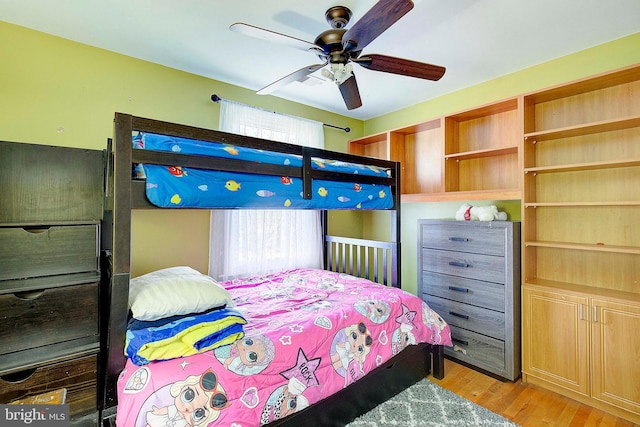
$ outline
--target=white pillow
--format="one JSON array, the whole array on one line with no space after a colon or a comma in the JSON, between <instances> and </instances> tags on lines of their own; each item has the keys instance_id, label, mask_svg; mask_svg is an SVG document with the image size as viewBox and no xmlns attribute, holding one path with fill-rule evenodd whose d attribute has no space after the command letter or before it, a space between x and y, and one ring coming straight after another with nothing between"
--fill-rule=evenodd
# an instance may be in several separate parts
<instances>
[{"instance_id":1,"label":"white pillow","mask_svg":"<svg viewBox=\"0 0 640 427\"><path fill-rule=\"evenodd\" d=\"M151 321L176 315L184 315L192 313L199 313L214 308L232 304L231 294L212 278L186 266L179 266L159 270L134 278L130 280L129 305L135 319L146 321Z\"/></svg>"}]
</instances>

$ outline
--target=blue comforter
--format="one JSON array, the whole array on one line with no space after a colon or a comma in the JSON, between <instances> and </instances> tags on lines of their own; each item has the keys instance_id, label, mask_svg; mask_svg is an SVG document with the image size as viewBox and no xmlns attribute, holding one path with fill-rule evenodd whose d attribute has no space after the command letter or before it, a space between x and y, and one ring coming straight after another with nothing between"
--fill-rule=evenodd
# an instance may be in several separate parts
<instances>
[{"instance_id":1,"label":"blue comforter","mask_svg":"<svg viewBox=\"0 0 640 427\"><path fill-rule=\"evenodd\" d=\"M286 176L273 176L194 169L179 166L143 165L138 168L138 173L146 178L146 193L150 202L157 206L179 208L239 208L342 209L388 209L394 206L390 189L386 186L358 183L358 175L388 177L387 170L375 167L313 158L312 168L330 171L348 172L355 176L352 183L320 180L314 180L312 184L312 199L303 199L303 179ZM139 132L133 139L134 148L248 160L263 163L302 166L302 159L298 156L229 145Z\"/></svg>"}]
</instances>

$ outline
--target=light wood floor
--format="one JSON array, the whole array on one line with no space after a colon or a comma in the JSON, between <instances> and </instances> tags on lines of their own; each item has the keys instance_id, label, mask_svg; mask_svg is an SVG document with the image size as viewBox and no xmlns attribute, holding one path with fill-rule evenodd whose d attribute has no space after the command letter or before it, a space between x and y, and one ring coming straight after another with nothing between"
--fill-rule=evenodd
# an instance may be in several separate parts
<instances>
[{"instance_id":1,"label":"light wood floor","mask_svg":"<svg viewBox=\"0 0 640 427\"><path fill-rule=\"evenodd\" d=\"M504 382L483 374L445 358L445 376L443 380L439 380L429 377L431 381L524 427L536 427L549 426L560 427L607 426L626 427L639 426L630 422L602 411L580 403L558 394L533 385L524 384L519 380L515 382Z\"/></svg>"}]
</instances>

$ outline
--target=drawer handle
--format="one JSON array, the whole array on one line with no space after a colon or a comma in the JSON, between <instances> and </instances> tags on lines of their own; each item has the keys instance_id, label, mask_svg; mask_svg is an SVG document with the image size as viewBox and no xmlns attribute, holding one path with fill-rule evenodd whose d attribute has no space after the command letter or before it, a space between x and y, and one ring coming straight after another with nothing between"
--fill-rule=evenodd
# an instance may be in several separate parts
<instances>
[{"instance_id":1,"label":"drawer handle","mask_svg":"<svg viewBox=\"0 0 640 427\"><path fill-rule=\"evenodd\" d=\"M465 268L469 267L469 264L464 262L456 261L450 261L448 264L452 266Z\"/></svg>"},{"instance_id":2,"label":"drawer handle","mask_svg":"<svg viewBox=\"0 0 640 427\"><path fill-rule=\"evenodd\" d=\"M453 316L461 318L467 320L469 319L469 316L467 315L462 314L451 311L449 311L449 314Z\"/></svg>"},{"instance_id":3,"label":"drawer handle","mask_svg":"<svg viewBox=\"0 0 640 427\"><path fill-rule=\"evenodd\" d=\"M469 342L465 340L459 339L452 336L451 338L453 342L454 342L467 346L469 345Z\"/></svg>"},{"instance_id":4,"label":"drawer handle","mask_svg":"<svg viewBox=\"0 0 640 427\"><path fill-rule=\"evenodd\" d=\"M459 287L449 286L448 289L452 291L468 293L469 291L469 289L467 288L463 288Z\"/></svg>"},{"instance_id":5,"label":"drawer handle","mask_svg":"<svg viewBox=\"0 0 640 427\"><path fill-rule=\"evenodd\" d=\"M19 383L24 381L28 379L36 372L36 368L33 368L25 370L0 376L3 381L10 383Z\"/></svg>"},{"instance_id":6,"label":"drawer handle","mask_svg":"<svg viewBox=\"0 0 640 427\"><path fill-rule=\"evenodd\" d=\"M456 242L466 242L470 240L468 238L458 237L451 237L450 236L449 241Z\"/></svg>"},{"instance_id":7,"label":"drawer handle","mask_svg":"<svg viewBox=\"0 0 640 427\"><path fill-rule=\"evenodd\" d=\"M45 291L43 290L39 290L35 291L30 291L18 292L14 293L14 296L19 299L26 300L33 300L38 298L43 295Z\"/></svg>"},{"instance_id":8,"label":"drawer handle","mask_svg":"<svg viewBox=\"0 0 640 427\"><path fill-rule=\"evenodd\" d=\"M48 232L51 227L52 226L26 226L28 227L23 227L23 230L29 233L34 234L38 234Z\"/></svg>"}]
</instances>

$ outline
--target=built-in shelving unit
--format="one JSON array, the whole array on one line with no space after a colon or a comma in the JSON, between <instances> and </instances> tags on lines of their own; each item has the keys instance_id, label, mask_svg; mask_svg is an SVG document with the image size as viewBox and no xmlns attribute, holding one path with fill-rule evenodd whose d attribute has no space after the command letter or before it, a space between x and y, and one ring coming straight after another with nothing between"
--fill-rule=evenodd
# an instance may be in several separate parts
<instances>
[{"instance_id":1,"label":"built-in shelving unit","mask_svg":"<svg viewBox=\"0 0 640 427\"><path fill-rule=\"evenodd\" d=\"M402 184L402 201L409 202L471 200L500 200L521 199L520 184L521 170L519 161L522 131L519 125L519 100L514 98L405 127L351 141L349 147L351 153L400 161L403 167Z\"/></svg>"},{"instance_id":2,"label":"built-in shelving unit","mask_svg":"<svg viewBox=\"0 0 640 427\"><path fill-rule=\"evenodd\" d=\"M640 281L640 228L636 225L640 210L640 66L625 69L526 95L522 97L524 118L522 216L523 226L523 380L547 387L638 423L640 419L640 389L626 386L628 379L640 377Z\"/></svg>"},{"instance_id":3,"label":"built-in shelving unit","mask_svg":"<svg viewBox=\"0 0 640 427\"><path fill-rule=\"evenodd\" d=\"M522 243L522 379L549 388L640 424L640 390L630 378L640 378L640 272L640 65L633 66L526 94L411 126L352 141L349 149L355 153L399 160L403 163L402 202L423 202L521 199Z\"/></svg>"}]
</instances>

